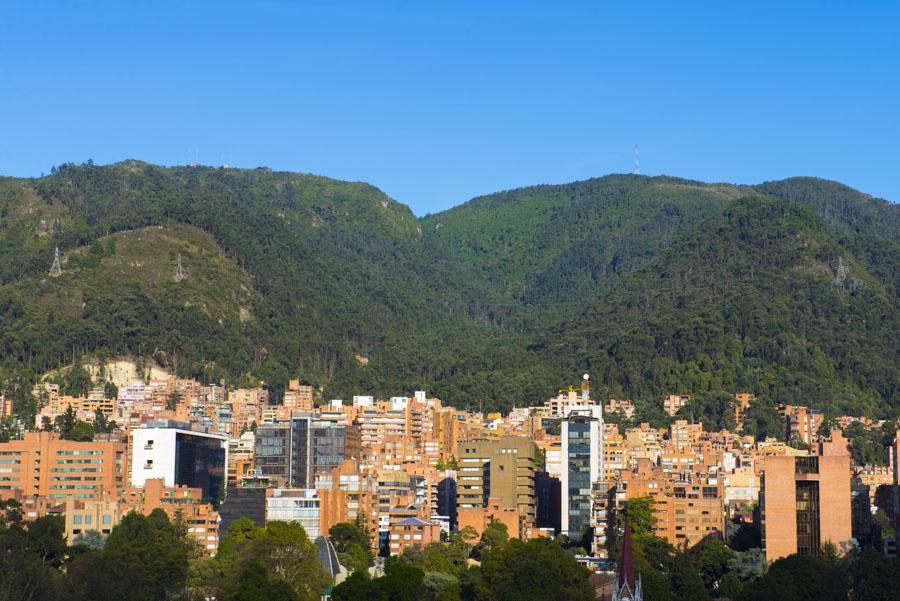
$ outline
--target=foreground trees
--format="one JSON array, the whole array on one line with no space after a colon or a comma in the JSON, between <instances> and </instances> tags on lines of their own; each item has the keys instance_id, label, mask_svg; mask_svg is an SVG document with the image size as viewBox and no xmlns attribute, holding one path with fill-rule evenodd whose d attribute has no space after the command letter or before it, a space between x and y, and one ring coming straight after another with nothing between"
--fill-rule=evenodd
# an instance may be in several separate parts
<instances>
[{"instance_id":1,"label":"foreground trees","mask_svg":"<svg viewBox=\"0 0 900 601\"><path fill-rule=\"evenodd\" d=\"M65 546L63 521L56 516L25 522L18 502L0 501L0 601L316 601L331 582L318 560L315 547L300 525L273 521L259 529L246 519L236 521L222 537L219 555L206 558L179 518L172 520L160 509L147 516L131 513L99 544ZM766 565L759 548L738 551L715 539L688 550L677 550L653 535L646 502L638 501L630 508L636 534L633 539L635 559L642 578L645 598L657 601L728 599L735 601L877 601L900 598L900 559L889 559L873 551L852 551L844 558L827 549L821 558L791 556ZM587 601L595 597L586 571L557 540L538 539L525 542L506 538L504 529L494 524L479 539L468 533L453 533L447 543L433 543L420 550L408 549L401 555L386 559L383 577L371 578L366 559L344 582L333 588L334 601ZM354 561L354 551L368 544L365 532L351 523L335 529L335 539L346 559Z\"/></svg>"}]
</instances>

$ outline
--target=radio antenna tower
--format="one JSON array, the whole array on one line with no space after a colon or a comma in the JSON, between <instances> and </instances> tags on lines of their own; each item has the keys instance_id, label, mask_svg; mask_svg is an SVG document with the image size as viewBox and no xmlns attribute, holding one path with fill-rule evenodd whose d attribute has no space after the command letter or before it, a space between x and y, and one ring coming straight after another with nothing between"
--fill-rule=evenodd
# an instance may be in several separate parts
<instances>
[{"instance_id":1,"label":"radio antenna tower","mask_svg":"<svg viewBox=\"0 0 900 601\"><path fill-rule=\"evenodd\" d=\"M636 143L635 148L635 163L634 174L636 175L640 175L640 164L639 151L639 147Z\"/></svg>"},{"instance_id":2,"label":"radio antenna tower","mask_svg":"<svg viewBox=\"0 0 900 601\"><path fill-rule=\"evenodd\" d=\"M52 277L59 277L62 273L58 247L56 247L55 250L54 258L49 274Z\"/></svg>"},{"instance_id":3,"label":"radio antenna tower","mask_svg":"<svg viewBox=\"0 0 900 601\"><path fill-rule=\"evenodd\" d=\"M181 256L180 251L177 256L177 262L174 279L175 279L175 282L180 282L185 279L185 276L182 267Z\"/></svg>"}]
</instances>

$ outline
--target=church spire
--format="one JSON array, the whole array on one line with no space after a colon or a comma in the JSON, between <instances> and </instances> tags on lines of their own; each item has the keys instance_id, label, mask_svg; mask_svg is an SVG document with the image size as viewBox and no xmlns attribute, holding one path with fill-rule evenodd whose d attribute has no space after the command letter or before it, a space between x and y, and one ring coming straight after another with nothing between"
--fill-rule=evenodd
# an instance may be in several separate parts
<instances>
[{"instance_id":1,"label":"church spire","mask_svg":"<svg viewBox=\"0 0 900 601\"><path fill-rule=\"evenodd\" d=\"M632 545L632 538L630 525L626 519L622 549L617 568L617 579L612 601L643 601L641 581L636 569L634 561Z\"/></svg>"}]
</instances>

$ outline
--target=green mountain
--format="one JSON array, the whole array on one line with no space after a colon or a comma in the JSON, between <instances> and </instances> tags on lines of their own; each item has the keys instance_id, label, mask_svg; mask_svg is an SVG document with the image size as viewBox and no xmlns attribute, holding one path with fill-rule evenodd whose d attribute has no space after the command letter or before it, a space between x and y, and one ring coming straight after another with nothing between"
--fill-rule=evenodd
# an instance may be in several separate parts
<instances>
[{"instance_id":1,"label":"green mountain","mask_svg":"<svg viewBox=\"0 0 900 601\"><path fill-rule=\"evenodd\" d=\"M324 387L329 398L364 392L389 395L424 387L451 403L488 409L541 400L586 370L605 393L649 399L665 392L748 388L775 400L803 402L830 409L885 414L900 406L897 341L900 208L829 181L802 178L751 186L712 185L666 177L612 176L557 186L538 186L481 197L445 212L420 219L372 186L295 173L191 167L162 168L133 160L108 166L66 164L41 179L0 178L0 348L5 389L24 402L28 385L39 374L72 362L77 356L132 356L155 361L201 379L266 380L275 392L296 375ZM61 249L63 275L48 276L55 246ZM179 253L186 278L174 281Z\"/></svg>"}]
</instances>

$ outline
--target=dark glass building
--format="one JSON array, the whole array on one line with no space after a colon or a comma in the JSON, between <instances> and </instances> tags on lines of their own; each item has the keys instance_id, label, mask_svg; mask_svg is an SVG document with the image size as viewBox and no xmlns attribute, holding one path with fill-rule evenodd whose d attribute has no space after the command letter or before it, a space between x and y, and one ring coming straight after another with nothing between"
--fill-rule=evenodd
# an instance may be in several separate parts
<instances>
[{"instance_id":1,"label":"dark glass building","mask_svg":"<svg viewBox=\"0 0 900 601\"><path fill-rule=\"evenodd\" d=\"M270 478L272 482L278 486L293 488L314 488L316 473L326 473L338 466L347 458L359 456L360 441L357 427L316 420L312 414L296 413L289 421L259 425L256 434L256 468L261 476Z\"/></svg>"}]
</instances>

